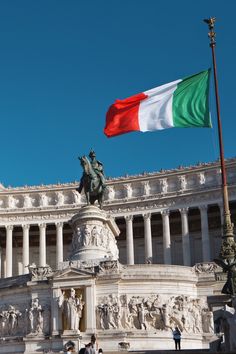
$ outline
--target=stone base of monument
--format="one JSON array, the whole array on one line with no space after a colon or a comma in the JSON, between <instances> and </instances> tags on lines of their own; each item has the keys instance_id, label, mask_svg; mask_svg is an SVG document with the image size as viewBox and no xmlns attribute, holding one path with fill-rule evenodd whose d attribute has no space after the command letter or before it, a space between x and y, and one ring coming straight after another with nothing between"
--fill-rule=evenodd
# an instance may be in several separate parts
<instances>
[{"instance_id":1,"label":"stone base of monument","mask_svg":"<svg viewBox=\"0 0 236 354\"><path fill-rule=\"evenodd\" d=\"M174 342L172 338L172 332L170 328L169 331L138 330L123 332L116 330L110 330L105 333L104 331L97 331L98 343L102 343L102 347L105 352L125 351L130 350L128 351L164 350L174 350L175 346ZM203 340L201 334L195 334L195 336L186 334L182 334L181 349L188 350L200 349L204 350L209 349L209 342Z\"/></svg>"},{"instance_id":2,"label":"stone base of monument","mask_svg":"<svg viewBox=\"0 0 236 354\"><path fill-rule=\"evenodd\" d=\"M62 335L61 336L62 338L69 337L74 337L76 338L80 337L80 331L78 330L64 330Z\"/></svg>"},{"instance_id":3,"label":"stone base of monument","mask_svg":"<svg viewBox=\"0 0 236 354\"><path fill-rule=\"evenodd\" d=\"M63 348L66 349L72 344L72 345L74 348L75 353L78 353L79 349L81 346L81 341L82 337L79 330L64 330L62 335L61 336L62 340Z\"/></svg>"},{"instance_id":4,"label":"stone base of monument","mask_svg":"<svg viewBox=\"0 0 236 354\"><path fill-rule=\"evenodd\" d=\"M28 336L23 338L25 349L23 353L27 353L44 352L48 352L51 348L51 341L40 336L36 337L37 336L32 337Z\"/></svg>"},{"instance_id":5,"label":"stone base of monument","mask_svg":"<svg viewBox=\"0 0 236 354\"><path fill-rule=\"evenodd\" d=\"M81 208L79 212L72 218L70 223L73 230L72 247L72 251L69 257L69 260L74 261L74 260L83 261L90 261L96 259L104 260L105 259L118 260L118 250L116 240L115 238L119 235L119 230L113 218L112 218L104 211L93 205L89 205Z\"/></svg>"},{"instance_id":6,"label":"stone base of monument","mask_svg":"<svg viewBox=\"0 0 236 354\"><path fill-rule=\"evenodd\" d=\"M218 310L222 299L221 291L223 283L215 281L214 266L210 263L192 267L162 264L143 264L123 265L119 262L116 241L119 231L113 219L104 211L94 206L85 206L70 220L73 231L72 249L69 259L61 263L57 271L44 271L40 268L32 267L30 277L20 276L16 279L4 279L0 285L1 296L0 301L0 315L9 319L13 308L18 315L17 327L11 332L19 334L20 338L3 338L5 333L0 325L0 354L34 354L46 352L65 353L71 342L77 353L80 348L91 341L91 335L96 335L98 346L106 353L117 352L157 350L174 350L175 346L172 336L172 329L178 325L182 333L181 349L188 351L195 349L203 350L208 349L211 342L215 341L214 331L213 304ZM28 315L33 303L36 309L34 321L38 324L38 311L42 311L41 326L42 335L35 333L26 334L32 326L32 322ZM233 329L235 318L234 313L229 315L227 324ZM235 330L229 338L235 339ZM66 328L79 328L80 330L70 330ZM7 321L6 328L11 324Z\"/></svg>"}]
</instances>

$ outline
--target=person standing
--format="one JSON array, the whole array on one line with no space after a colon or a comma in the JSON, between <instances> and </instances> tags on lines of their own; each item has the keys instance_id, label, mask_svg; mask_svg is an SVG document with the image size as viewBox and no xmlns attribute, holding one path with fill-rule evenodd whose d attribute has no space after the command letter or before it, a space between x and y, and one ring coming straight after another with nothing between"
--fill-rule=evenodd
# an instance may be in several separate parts
<instances>
[{"instance_id":1,"label":"person standing","mask_svg":"<svg viewBox=\"0 0 236 354\"><path fill-rule=\"evenodd\" d=\"M181 350L181 333L179 329L177 328L179 327L174 327L176 328L172 331L174 342L175 340L175 350Z\"/></svg>"}]
</instances>

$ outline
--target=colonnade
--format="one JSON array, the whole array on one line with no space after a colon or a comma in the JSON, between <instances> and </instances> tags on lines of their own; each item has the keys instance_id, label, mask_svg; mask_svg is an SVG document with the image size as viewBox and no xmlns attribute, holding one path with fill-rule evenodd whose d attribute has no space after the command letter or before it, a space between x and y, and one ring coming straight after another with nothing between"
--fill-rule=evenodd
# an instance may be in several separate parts
<instances>
[{"instance_id":1,"label":"colonnade","mask_svg":"<svg viewBox=\"0 0 236 354\"><path fill-rule=\"evenodd\" d=\"M13 266L13 235L14 225L7 225L6 228L6 277L11 277L13 273L12 274ZM20 226L22 226L23 234L23 245L22 258L23 272L24 274L28 273L28 269L30 258L30 249L29 245L30 229L30 224L24 224ZM38 224L39 230L39 262L38 267L44 267L47 265L46 258L46 232L47 224L45 223ZM56 230L56 265L63 261L63 222L55 222Z\"/></svg>"},{"instance_id":2,"label":"colonnade","mask_svg":"<svg viewBox=\"0 0 236 354\"><path fill-rule=\"evenodd\" d=\"M179 210L181 217L182 239L183 265L187 266L191 266L191 256L190 241L188 217L188 207L180 208ZM208 207L206 204L198 207L200 211L201 225L202 249L202 261L206 262L211 260L210 247L210 243L208 219L208 212L207 214ZM172 264L171 255L171 246L170 223L169 217L171 210L166 209L161 211L160 212L162 217L163 237L163 250L164 264ZM146 263L151 263L153 258L152 241L151 218L152 214L150 212L142 214L144 222L144 245L145 259ZM134 264L134 250L133 215L129 215L125 216L126 226L126 253L127 264L131 265ZM221 213L221 225L223 221L222 205L219 205Z\"/></svg>"},{"instance_id":3,"label":"colonnade","mask_svg":"<svg viewBox=\"0 0 236 354\"><path fill-rule=\"evenodd\" d=\"M188 207L180 208L179 210L181 217L182 239L182 243L183 265L187 266L191 266L191 254L188 215ZM163 252L164 264L172 264L171 253L170 216L171 209L160 210L160 213L162 218L163 238ZM208 220L207 205L203 205L198 207L200 211L202 246L202 261L209 261L211 256L210 253L210 244ZM142 214L144 227L144 246L145 260L147 263L151 263L153 259L152 238L152 231L151 222L152 214L150 211ZM135 215L140 215L140 213L134 215L130 214L124 216L126 224L126 262L129 266L134 264L134 236L133 219ZM6 225L6 245L5 276L10 278L13 274L13 235L14 225ZM24 274L28 273L28 266L30 262L30 249L29 245L30 229L30 224L23 224L22 227L23 236L22 259L23 272ZM46 237L47 223L38 223L39 231L39 260L37 266L42 267L46 267ZM56 267L63 261L63 222L56 222ZM222 205L220 205L221 215L221 223L222 221Z\"/></svg>"}]
</instances>

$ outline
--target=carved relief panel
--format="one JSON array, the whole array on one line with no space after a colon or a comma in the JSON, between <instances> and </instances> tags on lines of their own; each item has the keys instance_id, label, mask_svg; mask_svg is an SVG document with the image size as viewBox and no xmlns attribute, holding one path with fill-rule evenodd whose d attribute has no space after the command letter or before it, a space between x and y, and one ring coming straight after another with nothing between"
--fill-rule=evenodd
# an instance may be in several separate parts
<instances>
[{"instance_id":1,"label":"carved relief panel","mask_svg":"<svg viewBox=\"0 0 236 354\"><path fill-rule=\"evenodd\" d=\"M169 331L169 329L178 326L182 332L191 333L214 333L213 315L204 301L198 298L194 298L182 295L167 297L168 296L153 295L145 297L139 296L133 296L129 297L125 295L118 296L111 293L110 295L99 298L96 311L97 317L97 328L105 330L112 329L136 329L143 330L154 329L162 331Z\"/></svg>"}]
</instances>

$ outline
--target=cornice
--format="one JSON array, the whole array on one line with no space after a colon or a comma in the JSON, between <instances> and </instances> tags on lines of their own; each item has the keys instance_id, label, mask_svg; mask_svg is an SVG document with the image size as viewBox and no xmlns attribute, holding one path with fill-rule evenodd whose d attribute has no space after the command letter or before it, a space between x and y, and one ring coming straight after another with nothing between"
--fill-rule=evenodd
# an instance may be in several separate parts
<instances>
[{"instance_id":1,"label":"cornice","mask_svg":"<svg viewBox=\"0 0 236 354\"><path fill-rule=\"evenodd\" d=\"M143 211L159 211L164 208L169 208L172 210L181 208L185 206L192 207L212 203L220 203L222 198L221 191L221 180L219 162L204 164L162 172L156 172L134 176L111 179L107 181L107 191L105 196L104 207L106 211L116 215L133 212L140 215ZM85 197L76 191L79 182L73 182L74 183L59 184L44 186L35 186L0 190L0 222L23 220L51 220L52 218L63 221L72 216L85 204ZM229 196L231 200L236 199L236 158L227 160L227 168Z\"/></svg>"},{"instance_id":2,"label":"cornice","mask_svg":"<svg viewBox=\"0 0 236 354\"><path fill-rule=\"evenodd\" d=\"M107 185L113 185L123 183L131 183L136 180L141 181L152 180L150 179L170 177L178 175L189 174L217 169L220 168L220 163L217 159L217 161L204 163L199 163L195 165L185 166L179 166L178 168L170 169L166 170L162 169L160 171L148 172L144 172L140 174L134 175L129 175L118 177L107 177ZM10 186L6 187L0 183L0 195L4 194L31 193L35 193L47 191L52 192L63 190L72 190L79 186L79 181L75 181L73 182L52 184L44 185L44 184L33 186L12 187ZM226 167L227 168L235 166L236 169L236 157L233 158L225 159Z\"/></svg>"}]
</instances>

